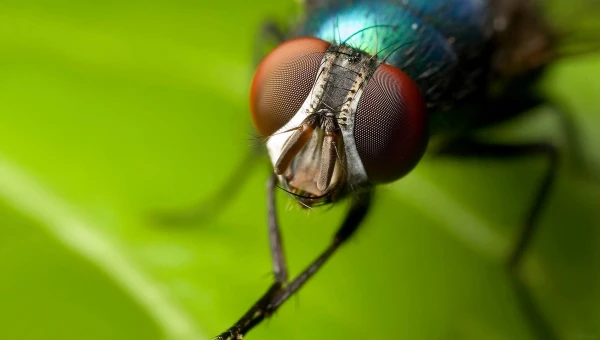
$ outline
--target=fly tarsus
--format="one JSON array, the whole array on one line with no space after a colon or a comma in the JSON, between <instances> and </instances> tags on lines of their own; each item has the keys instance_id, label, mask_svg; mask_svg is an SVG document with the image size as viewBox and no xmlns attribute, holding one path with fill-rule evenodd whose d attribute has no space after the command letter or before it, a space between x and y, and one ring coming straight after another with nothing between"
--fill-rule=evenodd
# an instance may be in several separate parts
<instances>
[{"instance_id":1,"label":"fly tarsus","mask_svg":"<svg viewBox=\"0 0 600 340\"><path fill-rule=\"evenodd\" d=\"M250 310L231 327L216 337L215 340L239 340L243 339L243 336L264 319L269 309L269 302L281 289L281 284L275 282Z\"/></svg>"}]
</instances>

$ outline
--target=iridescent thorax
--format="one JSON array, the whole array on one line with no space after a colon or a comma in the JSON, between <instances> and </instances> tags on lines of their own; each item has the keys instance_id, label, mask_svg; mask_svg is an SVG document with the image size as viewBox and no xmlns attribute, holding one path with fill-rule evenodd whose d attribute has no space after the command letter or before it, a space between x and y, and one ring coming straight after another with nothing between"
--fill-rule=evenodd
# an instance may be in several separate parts
<instances>
[{"instance_id":1,"label":"iridescent thorax","mask_svg":"<svg viewBox=\"0 0 600 340\"><path fill-rule=\"evenodd\" d=\"M297 31L298 35L315 36L327 41L342 42L385 60L385 62L400 69L417 83L430 107L436 106L439 101L446 100L448 88L454 77L468 73L481 66L473 62L481 56L493 32L493 21L491 1L485 0L424 0L412 1L359 0L357 1L331 1L327 7L320 7L306 15L306 20Z\"/></svg>"}]
</instances>

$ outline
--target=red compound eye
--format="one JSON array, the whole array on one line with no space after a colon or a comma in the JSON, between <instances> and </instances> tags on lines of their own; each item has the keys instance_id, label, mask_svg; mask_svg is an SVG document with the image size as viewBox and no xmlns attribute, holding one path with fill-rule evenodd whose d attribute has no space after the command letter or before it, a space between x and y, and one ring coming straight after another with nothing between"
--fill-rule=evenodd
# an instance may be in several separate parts
<instances>
[{"instance_id":1,"label":"red compound eye","mask_svg":"<svg viewBox=\"0 0 600 340\"><path fill-rule=\"evenodd\" d=\"M354 134L357 150L370 181L375 184L394 181L412 170L424 153L427 144L428 136L425 104L421 93L416 84L403 72L397 68L383 63L375 72L360 98L356 113Z\"/></svg>"},{"instance_id":2,"label":"red compound eye","mask_svg":"<svg viewBox=\"0 0 600 340\"><path fill-rule=\"evenodd\" d=\"M250 97L250 103L253 122L258 132L263 136L269 136L285 125L299 110L312 89L324 55L330 43L311 37L301 37L284 42L272 51L262 60L257 69L251 86Z\"/></svg>"}]
</instances>

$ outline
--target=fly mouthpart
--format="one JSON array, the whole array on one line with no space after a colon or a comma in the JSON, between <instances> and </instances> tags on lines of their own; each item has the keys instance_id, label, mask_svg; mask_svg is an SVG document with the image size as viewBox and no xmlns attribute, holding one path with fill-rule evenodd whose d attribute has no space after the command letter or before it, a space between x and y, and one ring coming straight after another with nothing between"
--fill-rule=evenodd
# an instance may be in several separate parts
<instances>
[{"instance_id":1,"label":"fly mouthpart","mask_svg":"<svg viewBox=\"0 0 600 340\"><path fill-rule=\"evenodd\" d=\"M318 196L313 195L302 191L297 189L293 190L278 186L279 189L287 193L293 197L303 207L309 209L318 206L327 204L333 202L334 198L333 192L330 191Z\"/></svg>"},{"instance_id":2,"label":"fly mouthpart","mask_svg":"<svg viewBox=\"0 0 600 340\"><path fill-rule=\"evenodd\" d=\"M283 147L281 154L274 166L274 172L278 175L284 174L297 154L303 149L310 139L318 122L317 121L316 116L312 115L305 120L287 140Z\"/></svg>"},{"instance_id":3,"label":"fly mouthpart","mask_svg":"<svg viewBox=\"0 0 600 340\"><path fill-rule=\"evenodd\" d=\"M317 188L324 192L329 186L333 177L333 173L337 159L337 150L339 135L328 127L334 124L327 124L326 134L323 140L320 173L317 183Z\"/></svg>"},{"instance_id":4,"label":"fly mouthpart","mask_svg":"<svg viewBox=\"0 0 600 340\"><path fill-rule=\"evenodd\" d=\"M339 154L341 138L336 122L335 117L316 113L309 115L287 139L281 149L281 153L274 165L274 172L282 177L292 193L302 195L306 198L313 197L317 199L328 195L341 181L342 173L341 168L343 164Z\"/></svg>"}]
</instances>

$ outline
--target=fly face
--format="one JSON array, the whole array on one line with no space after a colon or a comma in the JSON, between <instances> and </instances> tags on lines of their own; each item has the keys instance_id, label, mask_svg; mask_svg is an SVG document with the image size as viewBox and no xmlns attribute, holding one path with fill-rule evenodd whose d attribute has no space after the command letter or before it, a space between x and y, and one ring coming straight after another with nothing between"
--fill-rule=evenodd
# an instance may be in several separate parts
<instances>
[{"instance_id":1,"label":"fly face","mask_svg":"<svg viewBox=\"0 0 600 340\"><path fill-rule=\"evenodd\" d=\"M385 64L378 58L343 44L331 44L317 38L305 37L291 40L279 46L264 59L259 66L252 84L251 103L253 121L260 134L268 138L267 145L272 164L282 186L297 198L300 203L308 207L333 202L352 192L363 191L376 184L394 181L409 172L423 155L427 142L427 126L424 100L416 84L398 68Z\"/></svg>"}]
</instances>

